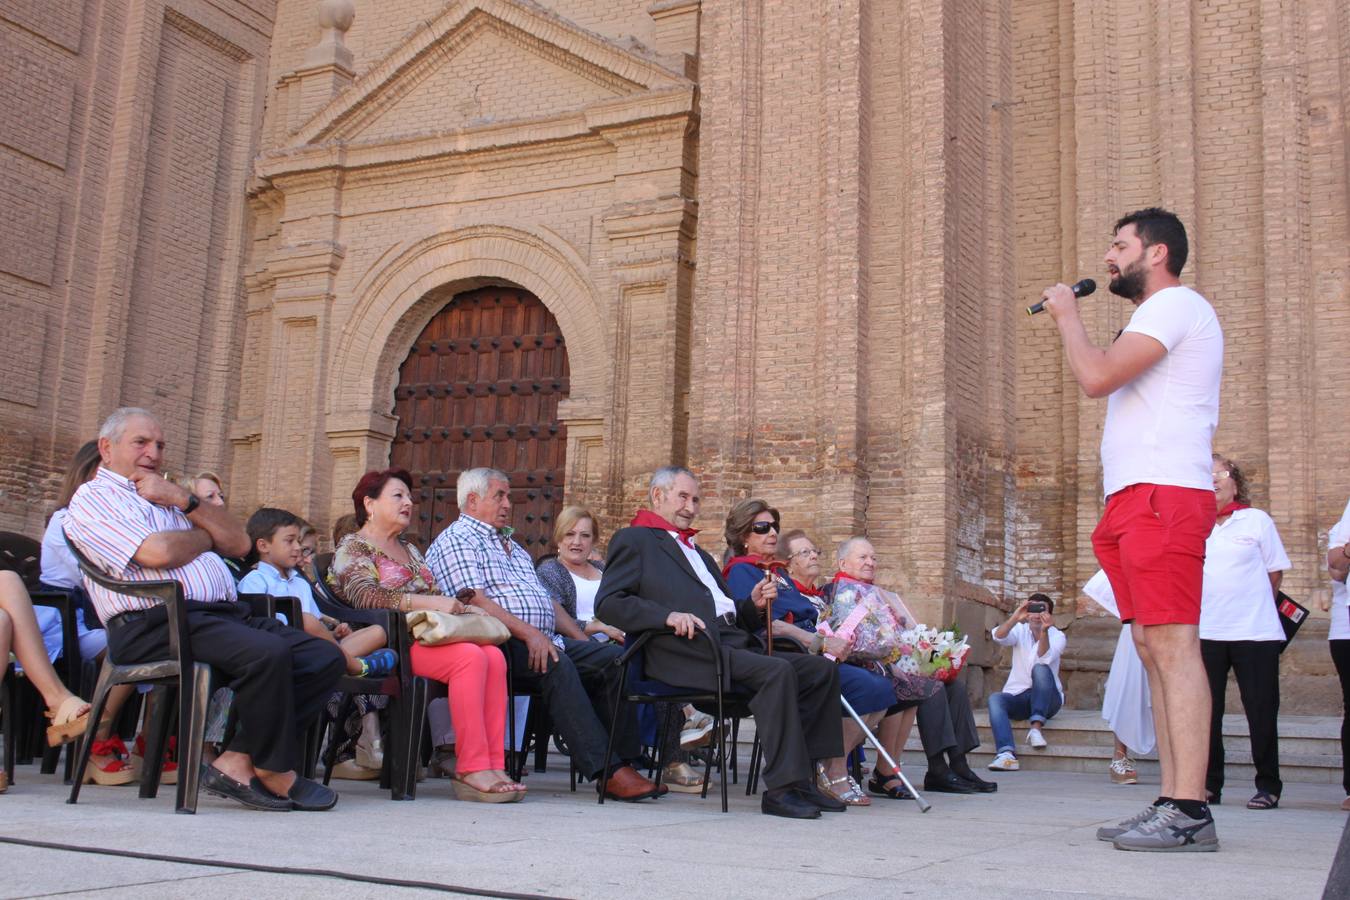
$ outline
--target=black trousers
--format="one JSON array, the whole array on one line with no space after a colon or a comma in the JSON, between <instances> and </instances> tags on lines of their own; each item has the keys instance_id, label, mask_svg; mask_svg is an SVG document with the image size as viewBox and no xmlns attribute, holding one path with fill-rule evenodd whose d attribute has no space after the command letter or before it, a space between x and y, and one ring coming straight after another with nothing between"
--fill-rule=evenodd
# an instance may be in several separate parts
<instances>
[{"instance_id":1,"label":"black trousers","mask_svg":"<svg viewBox=\"0 0 1350 900\"><path fill-rule=\"evenodd\" d=\"M246 606L234 603L189 603L188 628L194 660L209 664L225 676L234 692L238 726L226 750L248 754L256 768L283 772L300 768L299 733L311 726L347 668L340 648L269 618L249 618ZM108 629L110 658L120 665L157 660L169 657L167 612L161 605L142 614L114 618Z\"/></svg>"},{"instance_id":2,"label":"black trousers","mask_svg":"<svg viewBox=\"0 0 1350 900\"><path fill-rule=\"evenodd\" d=\"M976 724L964 679L959 676L955 681L944 683L943 690L923 701L918 705L917 720L921 742L926 755L932 757L948 751L958 754L965 754L977 748L980 743Z\"/></svg>"},{"instance_id":3,"label":"black trousers","mask_svg":"<svg viewBox=\"0 0 1350 900\"><path fill-rule=\"evenodd\" d=\"M1350 796L1350 639L1338 639L1328 641L1332 658L1338 674L1342 691L1344 708L1341 730L1341 744L1343 760L1343 786L1346 794Z\"/></svg>"},{"instance_id":4,"label":"black trousers","mask_svg":"<svg viewBox=\"0 0 1350 900\"><path fill-rule=\"evenodd\" d=\"M749 702L763 750L763 781L768 790L814 778L813 760L837 757L843 754L840 720L838 666L824 657L798 653L785 653L769 656L724 642L729 676L735 690L752 694Z\"/></svg>"},{"instance_id":5,"label":"black trousers","mask_svg":"<svg viewBox=\"0 0 1350 900\"><path fill-rule=\"evenodd\" d=\"M528 649L524 643L513 638L503 648L510 653L514 676L518 683L537 682L556 731L561 735L578 770L586 777L597 778L607 764L636 759L641 753L636 710L630 703L620 709L615 740L615 759L605 760L609 722L618 699L621 670L612 663L624 650L615 643L563 638L564 650L556 661L550 661L547 673L541 676L528 670ZM593 686L589 694L583 680Z\"/></svg>"},{"instance_id":6,"label":"black trousers","mask_svg":"<svg viewBox=\"0 0 1350 900\"><path fill-rule=\"evenodd\" d=\"M1206 784L1207 792L1216 795L1221 794L1224 783L1224 754L1222 736L1222 722L1229 669L1234 671L1249 727L1252 754L1256 772L1255 783L1257 790L1280 796L1282 789L1279 768L1277 721L1280 701L1279 678L1280 641L1222 641L1201 639L1201 654L1208 678L1212 702L1210 732L1210 748Z\"/></svg>"}]
</instances>

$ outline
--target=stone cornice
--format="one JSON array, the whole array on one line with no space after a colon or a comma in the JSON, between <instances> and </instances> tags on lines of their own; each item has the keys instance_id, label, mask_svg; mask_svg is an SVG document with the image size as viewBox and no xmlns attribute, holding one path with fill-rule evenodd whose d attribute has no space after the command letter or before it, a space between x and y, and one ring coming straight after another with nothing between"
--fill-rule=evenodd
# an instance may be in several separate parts
<instances>
[{"instance_id":1,"label":"stone cornice","mask_svg":"<svg viewBox=\"0 0 1350 900\"><path fill-rule=\"evenodd\" d=\"M329 169L345 170L402 164L437 158L463 157L492 152L514 152L532 145L544 155L570 156L576 151L578 138L621 140L628 136L632 125L664 119L677 119L691 115L695 99L693 85L684 85L593 103L581 109L553 116L459 129L447 132L368 142L336 141L266 152L255 161L256 176L270 181L286 176Z\"/></svg>"},{"instance_id":2,"label":"stone cornice","mask_svg":"<svg viewBox=\"0 0 1350 900\"><path fill-rule=\"evenodd\" d=\"M300 147L341 131L347 122L359 118L364 125L380 112L383 96L402 96L399 82L420 82L422 67L444 64L444 55L485 27L493 29L546 54L551 60L615 91L642 91L677 86L693 86L686 78L661 64L639 47L625 48L580 27L535 4L521 0L460 0L407 36L405 40L302 126L289 141L289 147Z\"/></svg>"}]
</instances>

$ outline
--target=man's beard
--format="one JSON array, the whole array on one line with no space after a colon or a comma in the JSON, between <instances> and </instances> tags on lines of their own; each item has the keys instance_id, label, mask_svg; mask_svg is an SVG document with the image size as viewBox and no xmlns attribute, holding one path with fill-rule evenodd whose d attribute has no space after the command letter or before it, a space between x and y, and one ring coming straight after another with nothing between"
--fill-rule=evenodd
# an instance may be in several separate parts
<instances>
[{"instance_id":1,"label":"man's beard","mask_svg":"<svg viewBox=\"0 0 1350 900\"><path fill-rule=\"evenodd\" d=\"M1135 302L1139 301L1143 296L1145 288L1145 271L1142 265L1137 263L1124 270L1109 282L1109 289L1112 293Z\"/></svg>"}]
</instances>

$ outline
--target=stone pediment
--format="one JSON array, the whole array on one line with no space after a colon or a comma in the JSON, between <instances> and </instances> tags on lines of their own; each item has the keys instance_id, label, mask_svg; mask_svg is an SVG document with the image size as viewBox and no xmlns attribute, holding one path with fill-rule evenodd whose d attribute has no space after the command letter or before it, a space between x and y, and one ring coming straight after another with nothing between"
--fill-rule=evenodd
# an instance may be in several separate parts
<instances>
[{"instance_id":1,"label":"stone pediment","mask_svg":"<svg viewBox=\"0 0 1350 900\"><path fill-rule=\"evenodd\" d=\"M376 143L558 116L667 89L688 90L692 83L641 48L620 45L585 30L528 0L459 0L407 36L403 42L312 117L286 142L289 149L328 143Z\"/></svg>"}]
</instances>

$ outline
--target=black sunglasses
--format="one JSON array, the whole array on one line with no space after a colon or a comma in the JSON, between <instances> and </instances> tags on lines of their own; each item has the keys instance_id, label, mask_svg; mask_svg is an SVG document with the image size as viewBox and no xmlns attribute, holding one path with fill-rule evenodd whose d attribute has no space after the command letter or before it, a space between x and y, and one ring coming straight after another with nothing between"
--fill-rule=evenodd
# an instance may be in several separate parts
<instances>
[{"instance_id":1,"label":"black sunglasses","mask_svg":"<svg viewBox=\"0 0 1350 900\"><path fill-rule=\"evenodd\" d=\"M758 535L763 535L768 534L771 530L775 532L779 532L779 524L770 520L769 522L756 522L752 524L751 531Z\"/></svg>"}]
</instances>

